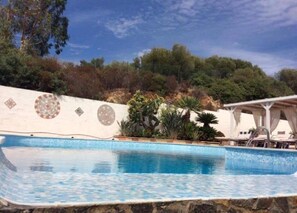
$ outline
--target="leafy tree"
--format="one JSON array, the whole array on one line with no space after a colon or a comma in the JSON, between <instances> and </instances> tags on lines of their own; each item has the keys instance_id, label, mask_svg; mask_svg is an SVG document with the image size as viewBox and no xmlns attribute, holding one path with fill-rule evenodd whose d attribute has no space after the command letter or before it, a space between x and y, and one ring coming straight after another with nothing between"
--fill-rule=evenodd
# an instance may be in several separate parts
<instances>
[{"instance_id":1,"label":"leafy tree","mask_svg":"<svg viewBox=\"0 0 297 213\"><path fill-rule=\"evenodd\" d=\"M133 59L132 67L133 65L135 69L138 70L141 68L141 61L139 57L137 57Z\"/></svg>"},{"instance_id":2,"label":"leafy tree","mask_svg":"<svg viewBox=\"0 0 297 213\"><path fill-rule=\"evenodd\" d=\"M179 44L175 44L172 48L172 53L173 65L175 66L177 71L176 72L178 81L181 82L182 78L184 80L188 79L193 71L195 66L194 59L191 55L191 54L185 46Z\"/></svg>"},{"instance_id":3,"label":"leafy tree","mask_svg":"<svg viewBox=\"0 0 297 213\"><path fill-rule=\"evenodd\" d=\"M203 73L207 72L207 67L204 59L202 59L196 56L192 56L194 61L194 73Z\"/></svg>"},{"instance_id":4,"label":"leafy tree","mask_svg":"<svg viewBox=\"0 0 297 213\"><path fill-rule=\"evenodd\" d=\"M284 69L276 73L275 78L280 81L283 82L294 91L295 94L297 94L297 70L295 69Z\"/></svg>"},{"instance_id":5,"label":"leafy tree","mask_svg":"<svg viewBox=\"0 0 297 213\"><path fill-rule=\"evenodd\" d=\"M158 74L155 74L152 79L152 83L150 88L149 91L152 91L158 93L160 95L164 95L166 91L165 85L166 83L166 77L162 75Z\"/></svg>"},{"instance_id":6,"label":"leafy tree","mask_svg":"<svg viewBox=\"0 0 297 213\"><path fill-rule=\"evenodd\" d=\"M267 76L263 73L251 68L247 68L243 69L239 69L235 71L233 75L230 79L230 81L235 83L236 85L240 87L242 91L242 95L240 101L243 100L253 100L261 98L264 96L268 95L267 92L268 84L267 80L268 80Z\"/></svg>"},{"instance_id":7,"label":"leafy tree","mask_svg":"<svg viewBox=\"0 0 297 213\"><path fill-rule=\"evenodd\" d=\"M287 87L284 83L267 76L266 75L261 69L257 68L246 68L244 69L240 69L236 70L230 80L237 84L242 90L243 92L243 100L252 100L273 97L285 95L289 95L293 93L290 88Z\"/></svg>"},{"instance_id":8,"label":"leafy tree","mask_svg":"<svg viewBox=\"0 0 297 213\"><path fill-rule=\"evenodd\" d=\"M251 62L245 61L238 59L232 59L234 62L236 66L236 69L252 68L253 68L253 66Z\"/></svg>"},{"instance_id":9,"label":"leafy tree","mask_svg":"<svg viewBox=\"0 0 297 213\"><path fill-rule=\"evenodd\" d=\"M123 79L122 85L123 87L129 89L127 90L134 94L136 91L140 89L140 85L142 80L139 75L139 71L133 70L132 70L128 72L127 71Z\"/></svg>"},{"instance_id":10,"label":"leafy tree","mask_svg":"<svg viewBox=\"0 0 297 213\"><path fill-rule=\"evenodd\" d=\"M171 75L172 73L172 68L173 68L170 63L171 63L171 53L169 50L162 48L154 48L149 52L144 54L141 58L141 62L142 70L150 71L154 73L157 73L165 75Z\"/></svg>"},{"instance_id":11,"label":"leafy tree","mask_svg":"<svg viewBox=\"0 0 297 213\"><path fill-rule=\"evenodd\" d=\"M14 39L13 32L11 26L12 23L10 21L8 17L7 9L5 7L1 6L0 7L0 51L2 51L5 49L14 47L13 42L13 37Z\"/></svg>"},{"instance_id":12,"label":"leafy tree","mask_svg":"<svg viewBox=\"0 0 297 213\"><path fill-rule=\"evenodd\" d=\"M61 75L60 73L53 73L46 71L42 71L37 74L39 74L38 77L39 78L38 89L39 90L47 92L51 92L56 94L61 95L66 93L67 89L66 83L62 80Z\"/></svg>"},{"instance_id":13,"label":"leafy tree","mask_svg":"<svg viewBox=\"0 0 297 213\"><path fill-rule=\"evenodd\" d=\"M233 59L227 58L220 58L220 61L217 68L218 73L216 73L216 77L217 76L221 78L225 78L231 76L233 72L234 72L236 68L236 64L234 63Z\"/></svg>"},{"instance_id":14,"label":"leafy tree","mask_svg":"<svg viewBox=\"0 0 297 213\"><path fill-rule=\"evenodd\" d=\"M211 85L215 80L214 78L203 73L202 74L196 73L192 76L192 77L190 81L192 85L200 87L205 87L207 88L211 86Z\"/></svg>"},{"instance_id":15,"label":"leafy tree","mask_svg":"<svg viewBox=\"0 0 297 213\"><path fill-rule=\"evenodd\" d=\"M88 62L84 60L81 60L80 63L81 66L90 66L95 68L96 70L96 68L101 69L104 67L104 58L102 57L98 58L94 58L90 60L92 61Z\"/></svg>"},{"instance_id":16,"label":"leafy tree","mask_svg":"<svg viewBox=\"0 0 297 213\"><path fill-rule=\"evenodd\" d=\"M233 59L229 58L221 57L217 56L213 56L211 57L206 59L205 61L208 65L209 63L209 69L211 69L211 72L212 76L219 78L224 78L228 77L234 72L236 68L236 64Z\"/></svg>"},{"instance_id":17,"label":"leafy tree","mask_svg":"<svg viewBox=\"0 0 297 213\"><path fill-rule=\"evenodd\" d=\"M208 94L212 96L214 99L219 100L223 103L232 103L244 100L244 93L245 91L237 84L227 79L219 79L215 81L208 90Z\"/></svg>"},{"instance_id":18,"label":"leafy tree","mask_svg":"<svg viewBox=\"0 0 297 213\"><path fill-rule=\"evenodd\" d=\"M267 97L276 97L288 95L292 95L294 94L294 90L288 86L285 82L276 80L272 77L268 77L268 82L269 88L268 86L269 96Z\"/></svg>"},{"instance_id":19,"label":"leafy tree","mask_svg":"<svg viewBox=\"0 0 297 213\"><path fill-rule=\"evenodd\" d=\"M66 82L68 91L67 90L67 94L72 96L93 99L102 100L103 87L102 78L100 74L95 70L91 67L87 66L75 66L72 64L67 64L63 70L63 80Z\"/></svg>"},{"instance_id":20,"label":"leafy tree","mask_svg":"<svg viewBox=\"0 0 297 213\"><path fill-rule=\"evenodd\" d=\"M54 47L56 53L59 54L69 38L67 30L68 26L68 19L62 15L66 6L67 0L8 0L7 5L3 8L6 13L11 24L11 31L21 36L21 41L20 50L28 54L42 56L48 54L50 49Z\"/></svg>"},{"instance_id":21,"label":"leafy tree","mask_svg":"<svg viewBox=\"0 0 297 213\"><path fill-rule=\"evenodd\" d=\"M37 89L38 79L37 75L38 71L36 68L32 69L29 68L26 63L32 61L32 57L24 55L15 49L7 48L9 49L2 49L0 52L0 84L3 85L28 89Z\"/></svg>"},{"instance_id":22,"label":"leafy tree","mask_svg":"<svg viewBox=\"0 0 297 213\"><path fill-rule=\"evenodd\" d=\"M112 62L112 63L104 67L104 69L99 70L99 73L101 77L101 81L104 86L105 89L109 90L123 87L123 85L128 85L129 87L129 82L125 81L124 80L127 75L131 74L132 71L134 71L134 69L131 65L131 64L124 62Z\"/></svg>"}]
</instances>

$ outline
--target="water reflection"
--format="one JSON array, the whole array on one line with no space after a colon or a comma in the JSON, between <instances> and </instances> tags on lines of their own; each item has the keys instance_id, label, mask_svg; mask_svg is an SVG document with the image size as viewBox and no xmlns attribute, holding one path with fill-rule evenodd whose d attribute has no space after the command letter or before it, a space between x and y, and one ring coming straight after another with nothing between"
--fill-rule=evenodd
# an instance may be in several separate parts
<instances>
[{"instance_id":1,"label":"water reflection","mask_svg":"<svg viewBox=\"0 0 297 213\"><path fill-rule=\"evenodd\" d=\"M236 174L252 174L257 175L274 174L293 174L296 170L297 172L297 165L287 164L289 165L280 165L269 163L258 162L258 163L247 161L242 160L240 161L232 160L228 159L227 161L226 159L226 171L227 173Z\"/></svg>"},{"instance_id":2,"label":"water reflection","mask_svg":"<svg viewBox=\"0 0 297 213\"><path fill-rule=\"evenodd\" d=\"M31 166L30 165L30 170L33 171L38 171L49 172L53 172L53 166L51 166L49 162L40 162L35 164Z\"/></svg>"},{"instance_id":3,"label":"water reflection","mask_svg":"<svg viewBox=\"0 0 297 213\"><path fill-rule=\"evenodd\" d=\"M118 158L118 166L120 171L124 173L164 173L187 174L213 174L217 170L223 169L224 165L224 159L220 158L200 155L182 155L158 153L132 152L133 153L123 152L117 152Z\"/></svg>"},{"instance_id":4,"label":"water reflection","mask_svg":"<svg viewBox=\"0 0 297 213\"><path fill-rule=\"evenodd\" d=\"M91 150L61 149L22 147L6 147L0 150L0 157L7 167L14 171L19 170L28 170L36 172L64 172L87 173L147 173L180 174L219 174L223 175L254 174L291 174L297 171L297 164L291 164L279 166L272 164L250 163L242 160L234 161L226 160L222 157L211 156L200 154L170 153L160 152L119 150Z\"/></svg>"},{"instance_id":5,"label":"water reflection","mask_svg":"<svg viewBox=\"0 0 297 213\"><path fill-rule=\"evenodd\" d=\"M17 171L17 167L7 159L7 158L3 152L1 146L0 148L0 161L9 169L16 172Z\"/></svg>"},{"instance_id":6,"label":"water reflection","mask_svg":"<svg viewBox=\"0 0 297 213\"><path fill-rule=\"evenodd\" d=\"M112 167L111 162L103 161L105 162L97 163L94 165L94 170L93 168L92 173L111 173Z\"/></svg>"}]
</instances>

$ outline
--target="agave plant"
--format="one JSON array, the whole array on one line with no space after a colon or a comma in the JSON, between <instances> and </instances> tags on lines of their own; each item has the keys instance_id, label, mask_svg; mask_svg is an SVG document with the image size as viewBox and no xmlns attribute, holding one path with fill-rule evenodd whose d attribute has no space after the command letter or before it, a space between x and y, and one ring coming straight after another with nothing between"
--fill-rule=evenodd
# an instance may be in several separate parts
<instances>
[{"instance_id":1,"label":"agave plant","mask_svg":"<svg viewBox=\"0 0 297 213\"><path fill-rule=\"evenodd\" d=\"M216 124L218 123L218 119L217 118L214 114L210 113L206 113L202 112L203 113L199 113L197 119L196 117L196 121L201 122L199 123L203 123L203 127L210 127L210 124Z\"/></svg>"},{"instance_id":2,"label":"agave plant","mask_svg":"<svg viewBox=\"0 0 297 213\"><path fill-rule=\"evenodd\" d=\"M178 136L180 132L182 125L182 113L174 109L166 108L168 109L163 109L161 113L161 119L160 117L162 131L164 135L172 139L177 139Z\"/></svg>"},{"instance_id":3,"label":"agave plant","mask_svg":"<svg viewBox=\"0 0 297 213\"><path fill-rule=\"evenodd\" d=\"M131 130L131 122L129 121L122 120L121 122L117 122L120 128L120 134L123 136L130 136Z\"/></svg>"},{"instance_id":4,"label":"agave plant","mask_svg":"<svg viewBox=\"0 0 297 213\"><path fill-rule=\"evenodd\" d=\"M186 97L182 97L177 103L177 106L186 110L186 112L183 117L186 123L190 121L190 112L193 111L198 114L201 109L201 105L198 99L195 98L190 96L184 96Z\"/></svg>"},{"instance_id":5,"label":"agave plant","mask_svg":"<svg viewBox=\"0 0 297 213\"><path fill-rule=\"evenodd\" d=\"M180 133L179 137L180 139L189 140L196 140L200 137L201 133L200 134L199 128L196 124L196 123L191 121L189 122L183 123L181 132Z\"/></svg>"}]
</instances>

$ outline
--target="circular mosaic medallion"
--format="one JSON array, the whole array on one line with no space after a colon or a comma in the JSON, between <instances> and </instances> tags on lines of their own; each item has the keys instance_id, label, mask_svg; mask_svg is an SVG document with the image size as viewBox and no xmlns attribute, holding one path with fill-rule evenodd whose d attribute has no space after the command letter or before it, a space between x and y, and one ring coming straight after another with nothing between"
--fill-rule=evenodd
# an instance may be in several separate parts
<instances>
[{"instance_id":1,"label":"circular mosaic medallion","mask_svg":"<svg viewBox=\"0 0 297 213\"><path fill-rule=\"evenodd\" d=\"M44 94L44 95L39 96L35 101L35 110L38 115L42 118L47 119L51 119L56 117L60 112L60 104L56 97L53 95Z\"/></svg>"},{"instance_id":2,"label":"circular mosaic medallion","mask_svg":"<svg viewBox=\"0 0 297 213\"><path fill-rule=\"evenodd\" d=\"M108 126L114 123L115 119L115 113L113 109L113 108L108 105L103 105L99 107L97 113L98 119L100 123L106 126Z\"/></svg>"}]
</instances>

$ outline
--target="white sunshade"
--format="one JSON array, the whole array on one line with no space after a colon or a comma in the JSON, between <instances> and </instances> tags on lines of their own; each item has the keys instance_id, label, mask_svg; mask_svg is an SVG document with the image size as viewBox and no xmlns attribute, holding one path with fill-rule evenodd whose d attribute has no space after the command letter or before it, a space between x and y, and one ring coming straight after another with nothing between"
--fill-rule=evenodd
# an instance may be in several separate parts
<instances>
[{"instance_id":1,"label":"white sunshade","mask_svg":"<svg viewBox=\"0 0 297 213\"><path fill-rule=\"evenodd\" d=\"M236 117L235 112L239 110L245 110L253 112L254 118L256 120L256 115L255 111L265 112L265 126L270 133L275 129L279 121L280 117L280 111L282 110L285 114L291 128L293 132L297 132L297 95L293 95L291 96L287 96L272 98L263 99L251 101L242 102L227 104L223 106L230 111L231 115L230 120L231 118L230 125L230 136L234 128L234 118ZM236 121L236 125L238 124Z\"/></svg>"},{"instance_id":2,"label":"white sunshade","mask_svg":"<svg viewBox=\"0 0 297 213\"><path fill-rule=\"evenodd\" d=\"M291 96L287 96L272 98L263 99L251 101L240 102L236 103L224 104L225 109L226 108L230 108L234 107L247 110L263 109L263 108L262 104L271 103L273 104L271 108L272 109L281 109L294 106L297 106L297 95L293 95Z\"/></svg>"}]
</instances>

